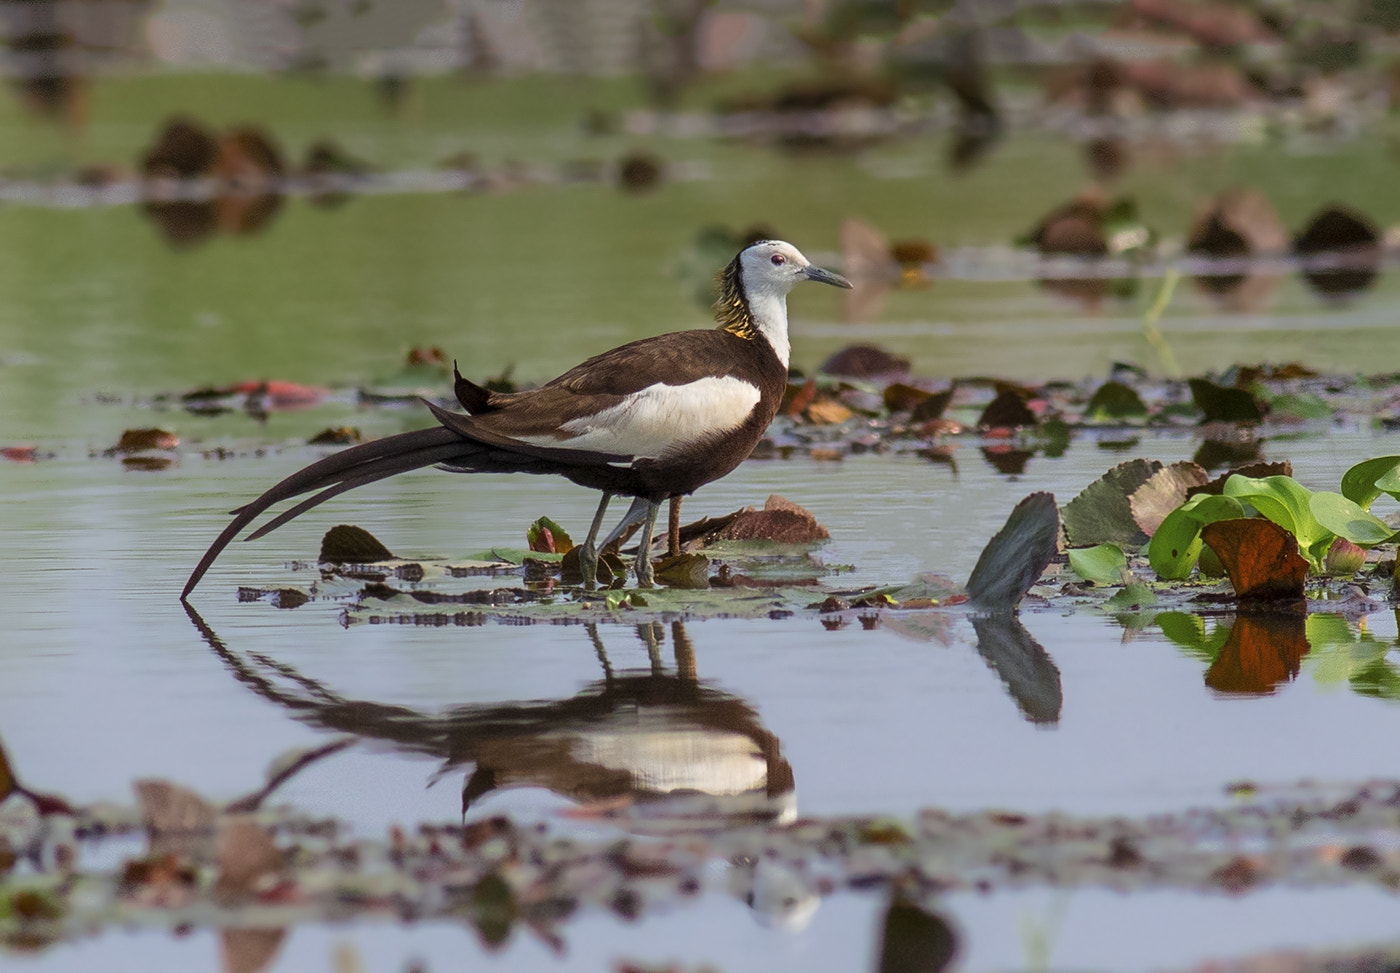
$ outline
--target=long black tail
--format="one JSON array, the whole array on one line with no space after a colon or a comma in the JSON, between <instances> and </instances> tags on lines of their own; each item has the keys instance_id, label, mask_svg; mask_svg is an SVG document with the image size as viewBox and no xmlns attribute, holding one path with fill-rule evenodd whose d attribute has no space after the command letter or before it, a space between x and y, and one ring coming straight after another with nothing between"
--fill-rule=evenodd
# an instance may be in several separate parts
<instances>
[{"instance_id":1,"label":"long black tail","mask_svg":"<svg viewBox=\"0 0 1400 973\"><path fill-rule=\"evenodd\" d=\"M477 427L469 416L453 413L426 402L442 426L401 433L350 448L319 460L276 484L252 502L231 511L235 518L217 537L192 572L181 594L182 600L189 595L225 547L263 512L282 500L316 491L313 495L268 521L249 536L248 540L258 538L333 497L354 488L410 470L442 464L461 472L518 472L549 473L628 462L632 457L524 443Z\"/></svg>"},{"instance_id":2,"label":"long black tail","mask_svg":"<svg viewBox=\"0 0 1400 973\"><path fill-rule=\"evenodd\" d=\"M346 449L316 462L281 481L253 501L233 511L234 519L216 538L189 576L181 595L182 600L189 595L225 547L246 527L265 511L281 500L316 490L321 491L270 522L252 536L260 536L300 514L346 490L399 473L463 457L482 448L442 426L394 435Z\"/></svg>"}]
</instances>

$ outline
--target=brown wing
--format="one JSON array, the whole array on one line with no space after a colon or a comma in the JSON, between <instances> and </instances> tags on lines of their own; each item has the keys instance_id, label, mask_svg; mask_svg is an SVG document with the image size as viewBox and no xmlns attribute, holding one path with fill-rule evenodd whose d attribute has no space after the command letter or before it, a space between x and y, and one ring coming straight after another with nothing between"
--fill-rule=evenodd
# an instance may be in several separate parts
<instances>
[{"instance_id":1,"label":"brown wing","mask_svg":"<svg viewBox=\"0 0 1400 973\"><path fill-rule=\"evenodd\" d=\"M536 390L491 397L489 410L473 418L478 426L508 437L555 435L561 425L620 404L627 396L657 384L682 386L706 377L733 376L761 387L763 379L781 366L767 344L737 337L719 330L708 329L687 331L651 337L625 344L586 361Z\"/></svg>"}]
</instances>

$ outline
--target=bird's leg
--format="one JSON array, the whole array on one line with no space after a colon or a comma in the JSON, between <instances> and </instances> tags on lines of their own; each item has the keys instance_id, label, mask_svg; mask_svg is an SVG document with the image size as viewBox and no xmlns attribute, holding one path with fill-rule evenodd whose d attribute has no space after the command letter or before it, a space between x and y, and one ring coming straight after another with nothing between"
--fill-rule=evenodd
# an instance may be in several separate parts
<instances>
[{"instance_id":1,"label":"bird's leg","mask_svg":"<svg viewBox=\"0 0 1400 973\"><path fill-rule=\"evenodd\" d=\"M604 491L586 539L579 551L579 565L585 589L592 590L596 587L596 580L598 560L598 549L596 545L596 539L612 495L609 491Z\"/></svg>"},{"instance_id":2,"label":"bird's leg","mask_svg":"<svg viewBox=\"0 0 1400 973\"><path fill-rule=\"evenodd\" d=\"M672 557L679 556L681 552L680 541L680 513L683 496L679 494L674 494L669 497L668 536L668 555Z\"/></svg>"},{"instance_id":3,"label":"bird's leg","mask_svg":"<svg viewBox=\"0 0 1400 973\"><path fill-rule=\"evenodd\" d=\"M654 584L654 576L650 556L650 551L655 525L661 505L657 502L646 501L646 515L642 527L638 552L635 563L635 570L639 587L651 588Z\"/></svg>"}]
</instances>

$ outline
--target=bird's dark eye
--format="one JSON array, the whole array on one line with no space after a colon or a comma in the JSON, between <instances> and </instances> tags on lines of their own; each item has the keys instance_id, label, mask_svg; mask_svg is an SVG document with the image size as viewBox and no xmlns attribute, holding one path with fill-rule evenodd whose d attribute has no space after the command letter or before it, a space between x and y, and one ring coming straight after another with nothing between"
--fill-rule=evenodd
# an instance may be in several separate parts
<instances>
[{"instance_id":1,"label":"bird's dark eye","mask_svg":"<svg viewBox=\"0 0 1400 973\"><path fill-rule=\"evenodd\" d=\"M786 263L786 257L781 254L773 254L770 258L772 264L776 266L780 266Z\"/></svg>"}]
</instances>

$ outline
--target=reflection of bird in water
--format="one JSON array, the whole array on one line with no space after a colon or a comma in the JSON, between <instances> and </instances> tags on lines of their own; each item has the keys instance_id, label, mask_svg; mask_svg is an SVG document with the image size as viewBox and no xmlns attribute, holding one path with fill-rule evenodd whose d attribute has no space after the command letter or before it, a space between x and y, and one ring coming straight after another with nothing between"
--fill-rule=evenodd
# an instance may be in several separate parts
<instances>
[{"instance_id":1,"label":"reflection of bird in water","mask_svg":"<svg viewBox=\"0 0 1400 973\"><path fill-rule=\"evenodd\" d=\"M260 515L280 501L308 493L314 495L270 520L249 537L253 539L346 490L414 469L435 465L450 471L553 473L603 493L579 558L586 586L594 584L598 554L597 536L611 498L617 494L637 499L623 524L642 523L636 574L641 586L653 583L650 548L660 501L689 493L736 468L749 454L776 413L787 385L789 349L786 296L799 281L812 280L849 288L846 279L811 264L795 247L780 241L760 241L740 251L723 272L716 329L680 331L635 341L594 357L539 388L515 393L496 393L458 377L455 394L468 414L453 413L429 404L440 425L395 435L338 452L292 475L242 507L195 567L181 595L187 597L224 547Z\"/></svg>"},{"instance_id":2,"label":"reflection of bird in water","mask_svg":"<svg viewBox=\"0 0 1400 973\"><path fill-rule=\"evenodd\" d=\"M233 652L187 603L187 611L204 638L240 681L307 724L373 741L385 741L406 752L432 755L443 762L437 777L474 764L461 795L464 815L494 791L523 787L543 787L639 834L707 830L792 819L795 814L795 785L791 767L781 754L780 744L747 702L697 679L694 650L681 621L671 625L676 671L666 672L659 653L664 634L659 623L638 626L651 658L650 670L613 672L596 625L587 627L605 676L566 699L471 704L433 715L404 706L349 699L284 664Z\"/></svg>"}]
</instances>

